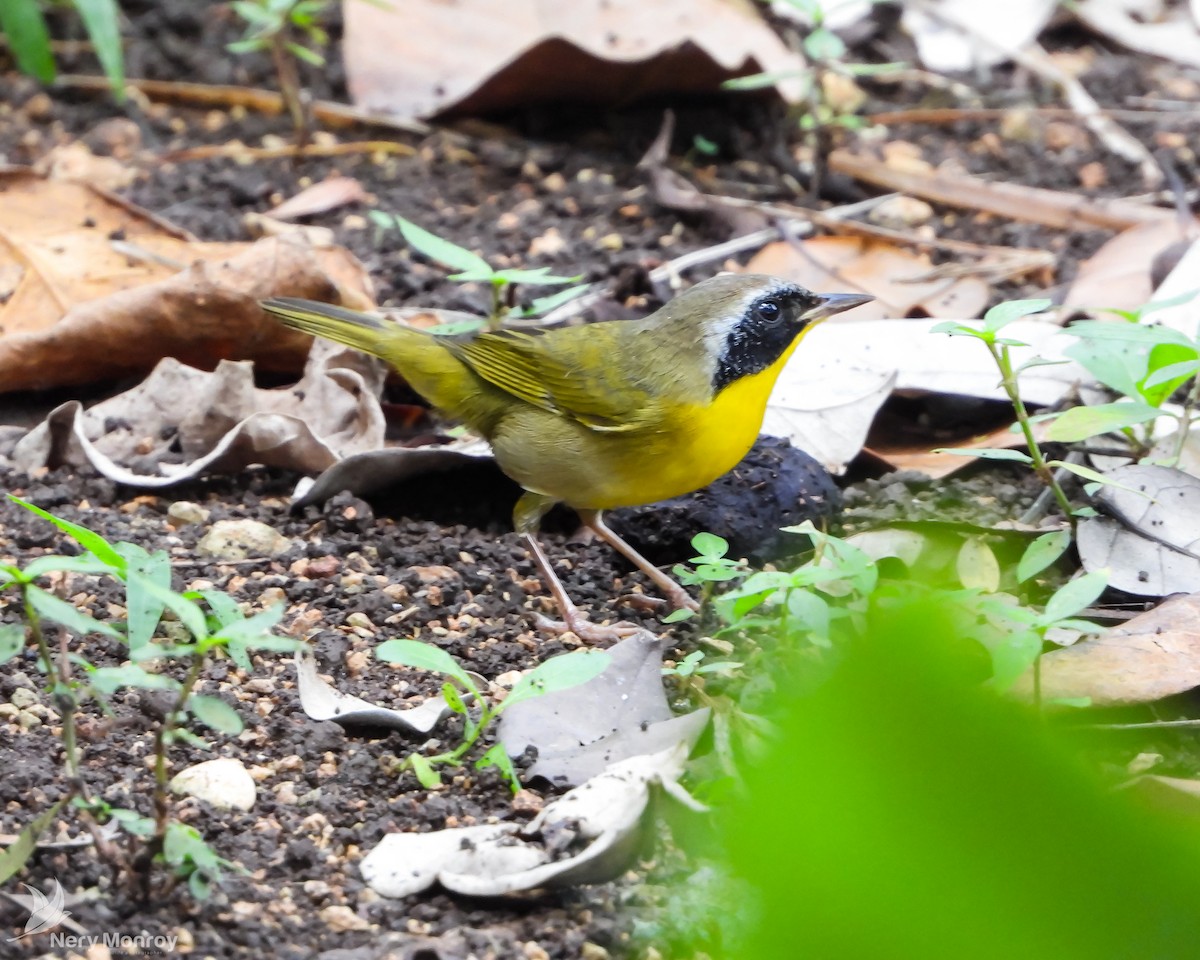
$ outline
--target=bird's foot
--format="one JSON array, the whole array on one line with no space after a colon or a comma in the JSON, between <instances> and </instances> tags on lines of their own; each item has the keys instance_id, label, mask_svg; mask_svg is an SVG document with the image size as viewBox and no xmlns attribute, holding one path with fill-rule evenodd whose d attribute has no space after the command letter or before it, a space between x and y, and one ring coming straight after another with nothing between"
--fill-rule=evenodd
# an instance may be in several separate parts
<instances>
[{"instance_id":1,"label":"bird's foot","mask_svg":"<svg viewBox=\"0 0 1200 960\"><path fill-rule=\"evenodd\" d=\"M552 620L540 614L535 614L535 623L538 629L557 634L572 633L585 643L615 642L645 629L627 621L621 621L614 624L596 624L574 611L570 611L561 621Z\"/></svg>"}]
</instances>

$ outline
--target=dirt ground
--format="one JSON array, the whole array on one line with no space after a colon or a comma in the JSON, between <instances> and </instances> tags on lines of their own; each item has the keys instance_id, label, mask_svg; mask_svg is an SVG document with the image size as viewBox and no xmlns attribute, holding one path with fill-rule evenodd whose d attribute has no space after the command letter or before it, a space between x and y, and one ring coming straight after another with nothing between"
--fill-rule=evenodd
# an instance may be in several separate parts
<instances>
[{"instance_id":1,"label":"dirt ground","mask_svg":"<svg viewBox=\"0 0 1200 960\"><path fill-rule=\"evenodd\" d=\"M239 738L214 736L210 752L179 743L171 755L176 768L216 756L233 756L259 771L258 804L248 813L220 812L189 800L178 813L247 873L234 875L205 903L179 889L145 903L116 888L106 868L87 850L50 850L37 855L38 875L55 875L73 898L67 909L87 929L180 936L200 956L369 960L376 957L627 957L645 870L612 884L506 901L473 902L436 893L390 902L369 891L358 872L360 857L388 832L529 818L496 774L467 771L437 792L387 768L408 746L398 734L371 740L306 718L298 703L290 658L265 654L247 676L222 659L205 672L202 690L233 703L247 726ZM478 490L420 484L369 504L348 495L293 513L287 504L298 476L253 469L148 495L81 472L55 471L33 478L0 472L0 488L110 537L170 552L178 588L210 583L253 607L285 602L285 626L305 614L321 669L343 690L382 704L429 694L439 683L427 675L366 661L379 641L405 635L435 643L489 679L570 647L533 629L532 612L553 612L507 516L516 489L491 474ZM561 252L539 264L609 282L618 294L604 316L633 313L617 304L635 293L656 304L647 272L665 260L727 238L719 223L662 210L647 196L635 164L658 129L663 104L646 104L622 113L538 110L412 138L414 156L260 161L246 166L228 158L155 164L127 192L128 198L207 240L247 240L243 218L335 172L358 178L379 209L397 211L464 246L524 265L531 242L553 229L563 237ZM755 469L739 471L698 506L630 511L612 520L662 564L687 558L689 535L702 529L745 534L734 552L754 553L782 524L797 522L794 503L816 493L832 504L839 494L812 464L766 444ZM270 86L265 60L213 54L238 35L225 4L192 0L124 2L133 27L126 66L131 76ZM1103 162L1107 181L1095 193L1115 196L1136 180L1133 168L1083 138L1061 149L995 136L995 123L960 123L950 127L894 127L888 136L920 144L926 159L1025 184L1078 191L1082 163ZM761 198L793 199L773 148L782 135L782 115L766 103L731 96L677 105L679 153L700 133L722 148L711 176L726 189ZM944 517L950 504L969 504L955 520L1009 515L1035 492L1014 473L990 473L955 490L914 475L878 478L879 469L860 463L842 495L856 523L917 508ZM9 71L0 76L0 161L31 164L57 143L87 135L120 111L102 96L46 91ZM370 229L361 210L313 216L367 264L382 304L412 303L482 312L488 293L447 283L438 267L414 261L398 237ZM655 616L613 598L648 586L601 545L572 541L569 515L550 524L547 547L570 595L598 620L627 619L670 634L680 653L693 649L695 626L662 627ZM147 810L149 726L162 704L145 691L117 694L115 717L85 750L85 780L111 804ZM43 724L0 724L0 833L14 833L64 792L56 738ZM289 136L284 119L158 104L126 107L146 147L161 154L200 144ZM1056 288L1110 235L1101 231L1070 233L939 210L941 237L1052 249L1059 258ZM264 521L289 539L288 549L260 564L219 563L197 554L195 545L212 522L246 518ZM1158 91L1172 68L1108 50L1088 77L1089 88L1106 106ZM48 524L0 501L0 557L18 560L71 549ZM1056 103L1055 95L1019 69L1005 69L982 94L985 105ZM0 671L0 703L24 689L48 706L33 656L28 652ZM871 87L874 109L913 105L927 90L883 84ZM346 99L336 53L327 71L307 74L314 96ZM764 475L790 477L792 500L764 510L755 491ZM58 396L0 397L0 424L16 410L49 406ZM177 524L167 512L178 501L194 502L209 512L202 523ZM93 638L87 656L99 666L121 662L118 644ZM82 602L103 617L118 595L101 582ZM829 200L867 195L855 184L833 181ZM17 932L25 916L0 905L2 925ZM1057 49L1073 49L1085 39L1068 32L1051 38ZM6 957L42 954L39 945L5 945ZM995 298L1049 292L1009 284ZM990 506L981 513L973 490L987 488ZM67 60L64 71L94 71L94 64ZM861 55L882 60L880 48L867 41ZM16 610L0 605L0 622L16 621ZM1153 142L1155 128L1133 130Z\"/></svg>"}]
</instances>

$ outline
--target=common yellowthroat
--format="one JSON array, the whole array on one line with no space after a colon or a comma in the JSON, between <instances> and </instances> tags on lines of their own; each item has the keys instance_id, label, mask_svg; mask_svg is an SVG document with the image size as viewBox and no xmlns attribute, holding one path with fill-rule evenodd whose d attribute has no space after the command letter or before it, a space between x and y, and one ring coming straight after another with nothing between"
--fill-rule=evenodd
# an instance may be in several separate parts
<instances>
[{"instance_id":1,"label":"common yellowthroat","mask_svg":"<svg viewBox=\"0 0 1200 960\"><path fill-rule=\"evenodd\" d=\"M645 573L676 607L696 607L686 591L603 524L603 510L662 501L701 488L736 466L757 439L771 389L801 339L818 321L873 299L860 294L817 294L790 282L764 275L728 274L700 282L643 320L601 322L537 332L502 330L455 336L434 335L373 316L311 301L276 297L261 304L287 326L342 343L382 358L431 404L490 441L499 467L525 489L514 510L514 520L552 593L567 628L586 640L610 638L615 630L590 623L572 604L535 537L541 518L559 501L575 509L588 527Z\"/></svg>"}]
</instances>

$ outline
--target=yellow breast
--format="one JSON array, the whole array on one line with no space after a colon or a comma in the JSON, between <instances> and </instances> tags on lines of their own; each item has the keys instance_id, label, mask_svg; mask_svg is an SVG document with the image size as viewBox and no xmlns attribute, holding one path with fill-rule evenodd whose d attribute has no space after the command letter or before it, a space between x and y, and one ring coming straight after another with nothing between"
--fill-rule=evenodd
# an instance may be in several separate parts
<instances>
[{"instance_id":1,"label":"yellow breast","mask_svg":"<svg viewBox=\"0 0 1200 960\"><path fill-rule=\"evenodd\" d=\"M695 491L725 474L740 462L757 439L771 391L799 339L769 368L731 383L706 404L680 404L673 407L656 429L606 437L606 456L596 458L589 497L565 497L568 503L595 509L610 509L656 502Z\"/></svg>"}]
</instances>

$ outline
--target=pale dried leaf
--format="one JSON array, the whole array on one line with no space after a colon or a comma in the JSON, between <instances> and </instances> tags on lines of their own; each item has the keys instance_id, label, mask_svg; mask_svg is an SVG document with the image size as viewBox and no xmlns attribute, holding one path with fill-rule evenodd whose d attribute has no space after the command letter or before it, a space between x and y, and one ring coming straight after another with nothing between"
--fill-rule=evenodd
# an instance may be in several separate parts
<instances>
[{"instance_id":1,"label":"pale dried leaf","mask_svg":"<svg viewBox=\"0 0 1200 960\"><path fill-rule=\"evenodd\" d=\"M332 176L307 188L268 211L266 215L276 220L285 221L327 212L352 203L364 202L368 199L366 193L357 179L343 176Z\"/></svg>"},{"instance_id":2,"label":"pale dried leaf","mask_svg":"<svg viewBox=\"0 0 1200 960\"><path fill-rule=\"evenodd\" d=\"M1089 698L1094 706L1115 706L1149 702L1182 693L1200 685L1200 594L1171 598L1159 606L1093 639L1047 653L1041 658L1040 685L1042 699L1066 699ZM1014 689L1025 696L1033 695L1032 675L1026 675Z\"/></svg>"},{"instance_id":3,"label":"pale dried leaf","mask_svg":"<svg viewBox=\"0 0 1200 960\"><path fill-rule=\"evenodd\" d=\"M719 0L663 0L649 4L626 0L583 0L567 4L548 4L530 0L461 0L453 5L434 0L407 0L402 9L367 3L346 4L344 55L352 98L362 109L407 117L426 117L446 110L479 113L552 99L591 102L620 102L648 94L714 91L725 78L758 71L799 73L805 67L801 58L787 48L751 5ZM801 94L797 77L779 81L779 90L792 100Z\"/></svg>"}]
</instances>

